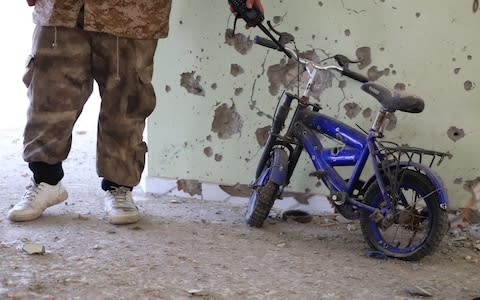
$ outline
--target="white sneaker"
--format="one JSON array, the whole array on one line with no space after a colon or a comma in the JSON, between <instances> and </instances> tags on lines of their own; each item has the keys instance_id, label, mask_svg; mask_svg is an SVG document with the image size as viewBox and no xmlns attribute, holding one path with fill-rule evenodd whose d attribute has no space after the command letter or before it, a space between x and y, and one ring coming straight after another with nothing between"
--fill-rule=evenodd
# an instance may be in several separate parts
<instances>
[{"instance_id":1,"label":"white sneaker","mask_svg":"<svg viewBox=\"0 0 480 300\"><path fill-rule=\"evenodd\" d=\"M11 221L30 221L39 218L44 210L49 207L60 203L64 201L68 198L68 194L63 186L60 182L56 185L51 185L44 183L36 184L32 177L32 183L28 186L22 200L9 210L8 217Z\"/></svg>"},{"instance_id":2,"label":"white sneaker","mask_svg":"<svg viewBox=\"0 0 480 300\"><path fill-rule=\"evenodd\" d=\"M117 225L130 224L139 221L140 217L139 211L132 198L132 193L129 188L120 187L109 191L106 191L105 196L105 210L107 214L108 220L111 224Z\"/></svg>"}]
</instances>

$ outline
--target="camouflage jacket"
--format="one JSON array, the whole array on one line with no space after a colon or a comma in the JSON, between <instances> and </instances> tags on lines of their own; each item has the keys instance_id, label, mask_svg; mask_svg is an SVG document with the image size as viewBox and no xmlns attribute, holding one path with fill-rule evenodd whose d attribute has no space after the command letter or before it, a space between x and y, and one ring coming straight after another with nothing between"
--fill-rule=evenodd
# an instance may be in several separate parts
<instances>
[{"instance_id":1,"label":"camouflage jacket","mask_svg":"<svg viewBox=\"0 0 480 300\"><path fill-rule=\"evenodd\" d=\"M76 26L78 17L83 4L84 6L84 29L88 31L102 32L111 34L122 37L142 39L154 39L163 38L168 35L169 25L169 18L172 0L110 0L106 1L96 0L37 0L33 14L34 24L45 26L59 26L72 28Z\"/></svg>"}]
</instances>

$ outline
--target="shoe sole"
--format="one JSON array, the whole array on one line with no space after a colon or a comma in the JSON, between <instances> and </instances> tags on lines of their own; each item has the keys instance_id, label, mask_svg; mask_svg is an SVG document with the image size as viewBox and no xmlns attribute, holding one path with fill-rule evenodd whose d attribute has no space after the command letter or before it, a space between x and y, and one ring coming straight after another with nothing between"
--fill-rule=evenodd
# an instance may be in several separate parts
<instances>
[{"instance_id":1,"label":"shoe sole","mask_svg":"<svg viewBox=\"0 0 480 300\"><path fill-rule=\"evenodd\" d=\"M140 216L138 215L134 216L129 216L113 217L109 217L109 223L115 225L126 225L135 223L139 221L140 220Z\"/></svg>"}]
</instances>

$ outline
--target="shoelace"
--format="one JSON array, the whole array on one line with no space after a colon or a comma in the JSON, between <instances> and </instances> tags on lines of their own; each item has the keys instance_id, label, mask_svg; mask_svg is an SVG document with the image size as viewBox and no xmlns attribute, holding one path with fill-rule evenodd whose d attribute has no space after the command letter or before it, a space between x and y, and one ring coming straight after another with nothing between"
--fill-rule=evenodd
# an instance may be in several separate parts
<instances>
[{"instance_id":1,"label":"shoelace","mask_svg":"<svg viewBox=\"0 0 480 300\"><path fill-rule=\"evenodd\" d=\"M129 209L131 209L136 206L133 203L133 202L129 196L131 192L130 189L123 187L118 187L120 188L115 188L109 191L109 192L113 198L112 206L116 208Z\"/></svg>"},{"instance_id":2,"label":"shoelace","mask_svg":"<svg viewBox=\"0 0 480 300\"><path fill-rule=\"evenodd\" d=\"M22 202L26 204L29 203L31 203L36 197L38 193L41 189L40 185L38 185L33 182L31 184L26 187L26 190Z\"/></svg>"}]
</instances>

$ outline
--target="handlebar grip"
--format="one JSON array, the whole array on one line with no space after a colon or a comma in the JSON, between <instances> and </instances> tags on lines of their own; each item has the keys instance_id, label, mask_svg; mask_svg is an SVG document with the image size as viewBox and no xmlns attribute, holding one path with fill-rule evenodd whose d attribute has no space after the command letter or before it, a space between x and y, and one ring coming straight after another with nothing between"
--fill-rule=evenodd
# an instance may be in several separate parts
<instances>
[{"instance_id":1,"label":"handlebar grip","mask_svg":"<svg viewBox=\"0 0 480 300\"><path fill-rule=\"evenodd\" d=\"M348 69L344 69L341 73L342 73L342 75L349 77L360 82L365 83L369 81L369 79L365 76L361 74L355 72Z\"/></svg>"},{"instance_id":2,"label":"handlebar grip","mask_svg":"<svg viewBox=\"0 0 480 300\"><path fill-rule=\"evenodd\" d=\"M280 50L279 49L278 45L274 42L270 40L259 36L255 36L254 41L254 43L262 46L276 50Z\"/></svg>"}]
</instances>

